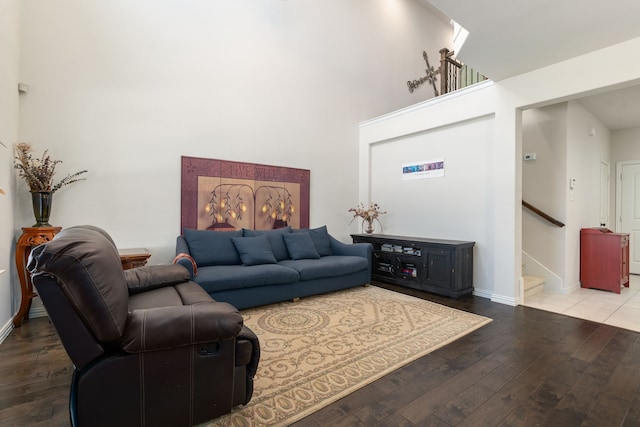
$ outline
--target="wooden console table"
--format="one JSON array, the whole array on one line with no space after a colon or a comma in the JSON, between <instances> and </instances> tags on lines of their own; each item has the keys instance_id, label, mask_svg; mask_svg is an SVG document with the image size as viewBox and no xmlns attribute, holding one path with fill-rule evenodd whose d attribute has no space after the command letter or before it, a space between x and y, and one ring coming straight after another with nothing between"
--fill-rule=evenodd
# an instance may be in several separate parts
<instances>
[{"instance_id":1,"label":"wooden console table","mask_svg":"<svg viewBox=\"0 0 640 427\"><path fill-rule=\"evenodd\" d=\"M372 277L378 280L456 298L471 294L473 290L473 250L475 242L410 237L379 234L353 234L352 238L354 243L366 242L373 244L372 271Z\"/></svg>"},{"instance_id":2,"label":"wooden console table","mask_svg":"<svg viewBox=\"0 0 640 427\"><path fill-rule=\"evenodd\" d=\"M21 300L20 307L13 321L14 327L20 327L22 323L23 319L28 319L30 307L33 299L38 294L33 291L33 286L29 272L27 270L27 261L32 248L41 244L51 241L56 234L63 228L60 227L22 227L23 233L18 240L16 245L15 256L17 271L21 289Z\"/></svg>"}]
</instances>

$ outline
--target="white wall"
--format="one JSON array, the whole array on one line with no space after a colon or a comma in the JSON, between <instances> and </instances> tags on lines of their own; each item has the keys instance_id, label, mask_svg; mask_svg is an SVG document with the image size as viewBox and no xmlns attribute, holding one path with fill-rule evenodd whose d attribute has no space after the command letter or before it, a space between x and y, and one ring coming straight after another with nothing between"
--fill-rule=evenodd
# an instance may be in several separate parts
<instances>
[{"instance_id":1,"label":"white wall","mask_svg":"<svg viewBox=\"0 0 640 427\"><path fill-rule=\"evenodd\" d=\"M477 279L491 281L477 283L483 294L489 294L492 300L509 304L518 304L520 299L521 256L522 248L522 111L566 101L599 91L635 85L640 81L640 58L630 58L628 66L602 73L599 64L608 63L618 57L629 57L624 53L640 49L640 37L528 73L504 80L469 94L444 98L438 102L428 102L410 109L362 124L360 134L360 159L359 190L361 198L370 196L374 190L370 188L377 171L370 167L371 145L385 141L392 141L416 132L427 132L445 126L464 126L464 121L493 114L494 127L491 144L491 157L490 198L487 202L487 207L492 212L490 224L485 225L491 229L492 239L485 255L491 268L484 277ZM579 173L575 165L569 164L567 169L569 174ZM469 170L467 179L472 180L475 174ZM468 193L461 193L453 197L467 197ZM453 215L453 209L442 215ZM572 154L573 148L568 150L568 159ZM573 216L573 212L568 212L569 219Z\"/></svg>"},{"instance_id":2,"label":"white wall","mask_svg":"<svg viewBox=\"0 0 640 427\"><path fill-rule=\"evenodd\" d=\"M617 164L620 162L627 162L631 161L640 162L640 128L630 128L611 132L611 199L614 200L617 194L619 179L617 175ZM617 212L618 206L614 206L612 212L610 228L620 231L614 228L620 225L618 219L621 212Z\"/></svg>"},{"instance_id":3,"label":"white wall","mask_svg":"<svg viewBox=\"0 0 640 427\"><path fill-rule=\"evenodd\" d=\"M120 247L147 247L152 253L150 264L171 262L180 228L180 157L184 155L311 169L311 226L326 224L333 236L350 242L349 209L359 201L357 190L358 121L431 98L434 92L425 86L410 94L406 82L424 75L424 49L437 61L439 49L449 44L453 28L414 0L376 1L363 0L310 2L288 1L139 1L23 0L21 21L6 13L0 19L22 27L20 63L14 57L7 63L20 72L20 81L29 84L30 92L20 98L20 131L7 136L11 144L19 139L30 142L39 155L47 148L52 158L62 160L58 176L88 168L87 180L65 188L55 194L50 223L64 227L87 223L105 228ZM16 217L8 251L23 227L34 223L26 184L20 180L15 187ZM14 87L17 79L0 77Z\"/></svg>"},{"instance_id":4,"label":"white wall","mask_svg":"<svg viewBox=\"0 0 640 427\"><path fill-rule=\"evenodd\" d=\"M381 218L385 233L390 234L472 241L476 242L474 253L474 285L476 294L490 297L493 290L494 274L493 260L495 230L493 220L493 174L501 166L494 161L497 148L493 113L494 95L492 82L437 98L361 124L360 137L361 199L375 201L389 212ZM445 177L403 182L401 175L402 164L429 160L445 158Z\"/></svg>"},{"instance_id":5,"label":"white wall","mask_svg":"<svg viewBox=\"0 0 640 427\"><path fill-rule=\"evenodd\" d=\"M120 247L149 247L152 264L171 261L180 222L180 155L186 155L311 169L311 225L327 224L332 233L346 241L349 235L347 209L357 203L357 123L363 119L434 96L426 87L410 95L405 82L424 74L423 49L433 53L434 58L452 34L449 23L438 20L413 0L382 2L329 0L321 3L276 1L212 2L193 0L184 2L59 0L44 2L24 1L22 78L32 89L22 102L20 136L41 150L48 148L53 157L65 160L60 172L89 169L88 180L63 189L55 195L51 222L62 227L89 222L107 229ZM18 199L21 219L15 229L29 221L30 209L26 196ZM23 194L27 187L21 182L18 190Z\"/></svg>"},{"instance_id":6,"label":"white wall","mask_svg":"<svg viewBox=\"0 0 640 427\"><path fill-rule=\"evenodd\" d=\"M0 275L0 343L11 329L11 320L13 313L12 301L16 296L19 288L12 288L9 272L14 262L14 210L12 184L12 142L18 138L18 75L20 16L21 1L17 0L3 0L0 4L0 140L6 147L0 146L0 186L7 195L0 195L0 270L7 270Z\"/></svg>"},{"instance_id":7,"label":"white wall","mask_svg":"<svg viewBox=\"0 0 640 427\"><path fill-rule=\"evenodd\" d=\"M536 160L522 160L522 199L562 222L566 224L567 208L566 204L567 192L565 184L567 175L567 102L545 107L523 111L522 134L523 153L535 153ZM565 243L566 227L560 228L552 224L525 208L522 212L522 247L525 252L557 276L564 277L565 269ZM526 264L523 269L528 270ZM554 283L548 280L547 284Z\"/></svg>"},{"instance_id":8,"label":"white wall","mask_svg":"<svg viewBox=\"0 0 640 427\"><path fill-rule=\"evenodd\" d=\"M566 293L580 286L580 228L600 227L600 161L610 163L610 132L607 127L584 108L579 102L571 101L568 109L567 160L567 179L564 184L567 189L569 185L568 179L576 178L576 187L572 190L568 190L567 206L566 259L565 288L562 292ZM609 200L615 200L615 194Z\"/></svg>"},{"instance_id":9,"label":"white wall","mask_svg":"<svg viewBox=\"0 0 640 427\"><path fill-rule=\"evenodd\" d=\"M640 160L640 128L630 128L628 129L618 130L611 132L611 153L612 175L615 170L615 162L625 161ZM613 191L612 195L616 193Z\"/></svg>"},{"instance_id":10,"label":"white wall","mask_svg":"<svg viewBox=\"0 0 640 427\"><path fill-rule=\"evenodd\" d=\"M622 180L623 168L630 167L632 163L640 163L640 128L636 127L612 132L612 139L611 162L612 166L611 177L611 182L612 194L615 195L615 209L612 219L612 223L616 232L630 232L630 271L636 274L640 273L633 262L640 257L640 242L635 233L629 230L629 226L621 221L624 216L623 207L627 205L623 199L626 196L622 193L626 190L622 188Z\"/></svg>"},{"instance_id":11,"label":"white wall","mask_svg":"<svg viewBox=\"0 0 640 427\"><path fill-rule=\"evenodd\" d=\"M568 101L541 108L523 111L523 153L536 152L537 160L522 162L523 183L522 188L523 199L529 202L563 222L566 226L558 229L524 208L522 226L522 249L561 279L557 282L548 279L544 289L549 292L568 293L579 286L580 246L580 228L599 226L600 200L600 162L610 162L610 133L606 126L590 113L577 101ZM572 190L568 184L571 178L575 179L576 185Z\"/></svg>"},{"instance_id":12,"label":"white wall","mask_svg":"<svg viewBox=\"0 0 640 427\"><path fill-rule=\"evenodd\" d=\"M474 286L479 289L491 281L488 273L491 269L486 253L491 244L491 228L486 226L491 222L490 198L491 154L493 135L493 121L491 117L482 117L462 123L460 126L448 126L405 136L393 141L384 141L371 146L371 167L374 172L371 179L371 200L381 205L389 213L381 218L385 233L390 234L477 242L474 252ZM411 180L402 180L402 166L406 164L443 159L445 163L445 177Z\"/></svg>"}]
</instances>

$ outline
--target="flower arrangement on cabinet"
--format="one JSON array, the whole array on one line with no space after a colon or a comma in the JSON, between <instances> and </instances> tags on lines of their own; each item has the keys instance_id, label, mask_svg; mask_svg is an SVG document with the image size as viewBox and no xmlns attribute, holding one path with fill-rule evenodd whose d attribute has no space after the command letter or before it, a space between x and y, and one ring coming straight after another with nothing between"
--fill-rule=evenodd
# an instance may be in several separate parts
<instances>
[{"instance_id":1,"label":"flower arrangement on cabinet","mask_svg":"<svg viewBox=\"0 0 640 427\"><path fill-rule=\"evenodd\" d=\"M362 228L364 229L365 221L367 224L367 229L365 230L367 234L373 233L374 229L374 222L378 222L378 223L382 232L382 225L378 219L379 215L388 213L381 211L380 206L376 203L371 202L368 208L361 202L356 208L350 208L347 212L353 212L354 214L350 224L357 218L362 218Z\"/></svg>"},{"instance_id":2,"label":"flower arrangement on cabinet","mask_svg":"<svg viewBox=\"0 0 640 427\"><path fill-rule=\"evenodd\" d=\"M29 187L31 192L46 192L53 193L65 186L78 181L86 179L78 177L89 171L83 170L68 175L55 184L53 182L56 166L63 162L60 160L52 160L48 154L48 150L45 150L41 158L35 158L32 154L32 148L30 143L22 142L15 145L16 156L14 166L18 171L20 177L25 179Z\"/></svg>"}]
</instances>

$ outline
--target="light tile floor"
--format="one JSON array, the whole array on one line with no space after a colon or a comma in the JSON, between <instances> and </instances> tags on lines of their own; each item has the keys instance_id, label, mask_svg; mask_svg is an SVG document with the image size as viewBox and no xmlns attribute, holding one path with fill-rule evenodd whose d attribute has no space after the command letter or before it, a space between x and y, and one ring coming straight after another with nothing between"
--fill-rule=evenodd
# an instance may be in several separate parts
<instances>
[{"instance_id":1,"label":"light tile floor","mask_svg":"<svg viewBox=\"0 0 640 427\"><path fill-rule=\"evenodd\" d=\"M612 292L590 289L579 289L567 295L555 294L544 292L538 293L526 298L523 305L530 307L553 312L606 324L635 331L640 333L640 275L630 275L630 288L622 288L620 295Z\"/></svg>"}]
</instances>

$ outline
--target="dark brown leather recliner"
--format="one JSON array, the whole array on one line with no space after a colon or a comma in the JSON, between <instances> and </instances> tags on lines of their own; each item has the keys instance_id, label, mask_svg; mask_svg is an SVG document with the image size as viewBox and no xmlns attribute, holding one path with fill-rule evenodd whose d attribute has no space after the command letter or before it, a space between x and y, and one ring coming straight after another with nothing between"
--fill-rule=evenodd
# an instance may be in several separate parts
<instances>
[{"instance_id":1,"label":"dark brown leather recliner","mask_svg":"<svg viewBox=\"0 0 640 427\"><path fill-rule=\"evenodd\" d=\"M189 426L207 421L229 412L237 405L246 404L252 396L253 382L259 359L259 345L254 333L244 326L242 316L232 305L215 301L196 283L189 281L189 273L181 266L172 264L141 267L124 271L116 248L109 235L97 227L82 226L65 229L50 242L32 249L28 266L33 282L74 366L70 395L71 425L80 427L149 426Z\"/></svg>"}]
</instances>

